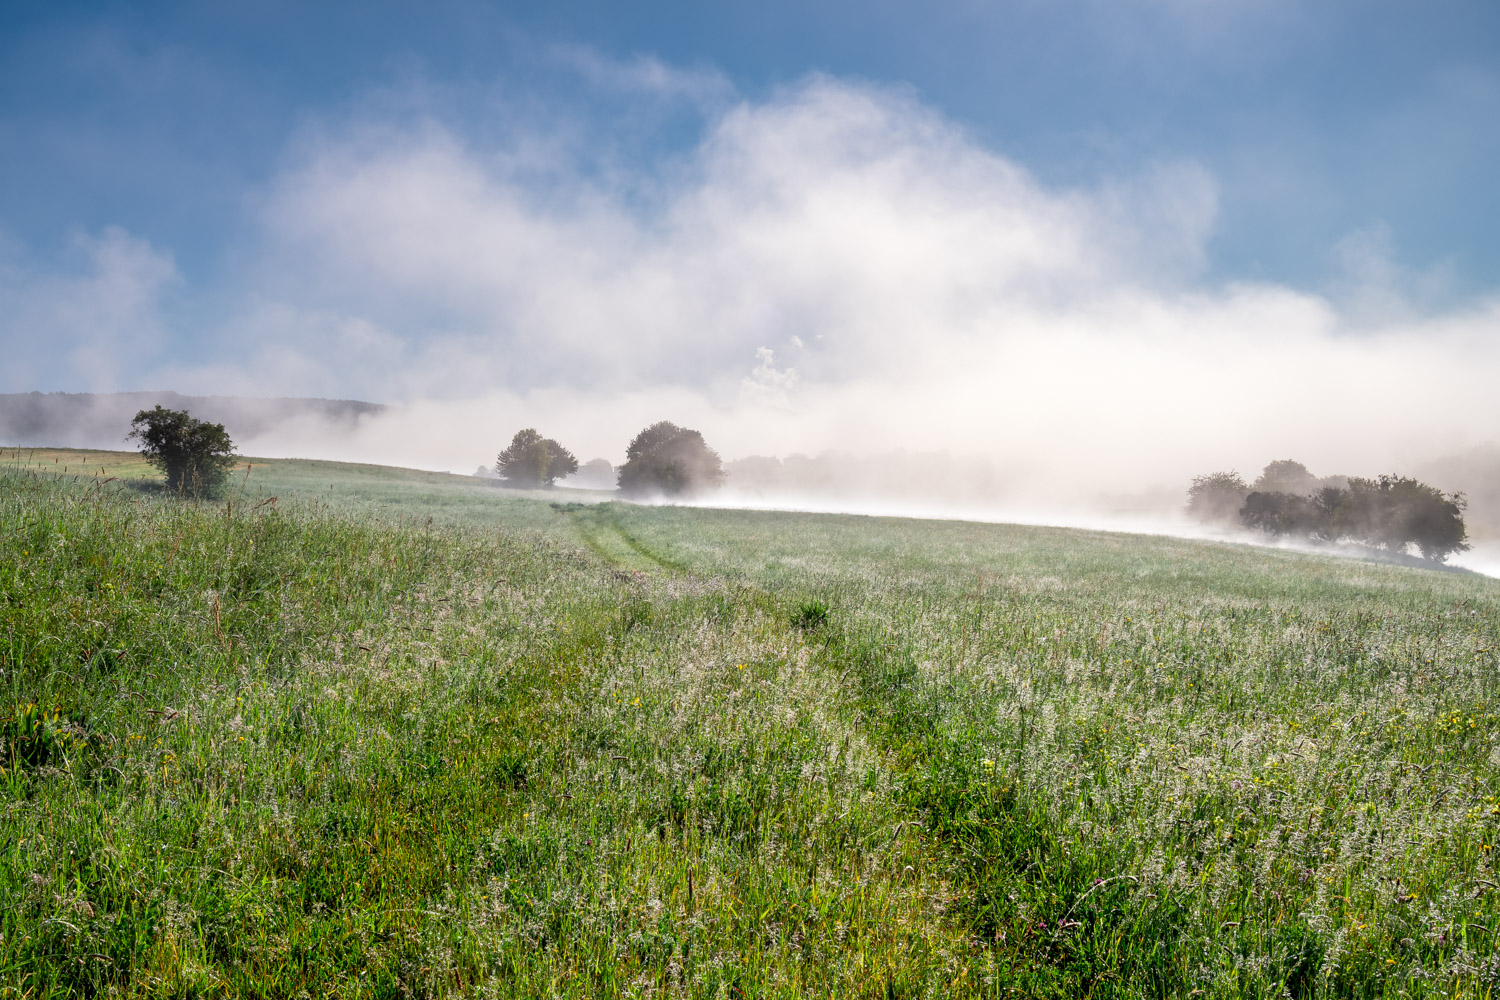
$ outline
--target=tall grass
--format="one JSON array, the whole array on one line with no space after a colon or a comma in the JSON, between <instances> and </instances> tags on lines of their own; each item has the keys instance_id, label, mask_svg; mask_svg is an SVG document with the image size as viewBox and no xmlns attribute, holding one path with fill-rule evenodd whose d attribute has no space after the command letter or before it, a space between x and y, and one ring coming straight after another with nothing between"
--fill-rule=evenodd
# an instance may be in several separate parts
<instances>
[{"instance_id":1,"label":"tall grass","mask_svg":"<svg viewBox=\"0 0 1500 1000\"><path fill-rule=\"evenodd\" d=\"M1496 980L1497 882L1496 585L1482 579L1173 541L1007 527L622 507L554 511L546 502L328 468L325 490L249 487L231 504L195 504L17 470L0 474L0 793L0 989L17 995L494 996L1259 996L1490 995Z\"/></svg>"}]
</instances>

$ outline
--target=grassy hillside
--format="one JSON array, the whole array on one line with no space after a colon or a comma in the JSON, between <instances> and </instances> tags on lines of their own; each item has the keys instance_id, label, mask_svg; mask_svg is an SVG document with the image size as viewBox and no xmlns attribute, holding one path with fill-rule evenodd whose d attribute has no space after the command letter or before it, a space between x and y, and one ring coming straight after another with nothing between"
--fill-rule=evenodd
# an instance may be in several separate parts
<instances>
[{"instance_id":1,"label":"grassy hillside","mask_svg":"<svg viewBox=\"0 0 1500 1000\"><path fill-rule=\"evenodd\" d=\"M0 989L27 995L114 995L1259 996L1492 995L1500 976L1493 936L1500 928L1500 741L1496 731L1500 586L1494 580L1224 545L1005 525L581 504L565 490L526 496L453 477L326 463L254 461L228 504L186 504L135 483L128 455L0 454L0 715L4 715L0 876Z\"/></svg>"}]
</instances>

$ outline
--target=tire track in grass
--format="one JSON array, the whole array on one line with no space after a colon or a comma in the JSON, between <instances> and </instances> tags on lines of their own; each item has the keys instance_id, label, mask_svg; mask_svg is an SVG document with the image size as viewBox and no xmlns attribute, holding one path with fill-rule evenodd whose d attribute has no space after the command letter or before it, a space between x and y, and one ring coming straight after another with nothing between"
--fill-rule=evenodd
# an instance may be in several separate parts
<instances>
[{"instance_id":1,"label":"tire track in grass","mask_svg":"<svg viewBox=\"0 0 1500 1000\"><path fill-rule=\"evenodd\" d=\"M611 502L579 508L553 505L559 512L571 518L587 547L614 568L628 572L655 573L666 571L673 573L683 573L688 571L683 564L654 552L625 530L619 515Z\"/></svg>"},{"instance_id":2,"label":"tire track in grass","mask_svg":"<svg viewBox=\"0 0 1500 1000\"><path fill-rule=\"evenodd\" d=\"M964 938L940 917L945 889L912 814L891 795L881 758L859 731L861 713L843 679L816 664L782 599L755 587L732 589L702 577L644 588L637 599L650 607L619 610L625 632L590 673L597 692L584 703L557 707L569 725L527 762L529 803L523 815L496 828L484 861L494 878L486 893L495 901L483 932L503 939L520 929L530 940L503 945L506 995L604 995L632 985L699 996L834 995L869 997L925 995L961 969ZM552 982L553 975L568 977L567 990Z\"/></svg>"},{"instance_id":3,"label":"tire track in grass","mask_svg":"<svg viewBox=\"0 0 1500 1000\"><path fill-rule=\"evenodd\" d=\"M1071 850L1042 800L1029 794L1020 780L987 770L959 735L945 727L942 694L923 688L920 666L896 634L862 634L830 624L808 631L819 640L815 658L853 687L852 699L860 706L866 737L886 758L897 800L928 840L953 891L945 920L970 940L972 965L985 969L988 991L979 982L951 983L949 995L962 996L1003 989L1037 997L1186 995L1186 970L1173 952L1175 942L1190 930L1187 910L1176 900L1163 897L1144 909L1130 910L1133 884L1118 874L1124 861L1102 843L1084 857Z\"/></svg>"}]
</instances>

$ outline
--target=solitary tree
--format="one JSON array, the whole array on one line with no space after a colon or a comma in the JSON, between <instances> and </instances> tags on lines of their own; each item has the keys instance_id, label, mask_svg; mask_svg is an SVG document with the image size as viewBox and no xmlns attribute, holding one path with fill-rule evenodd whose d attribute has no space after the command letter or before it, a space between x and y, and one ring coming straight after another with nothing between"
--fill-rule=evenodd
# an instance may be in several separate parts
<instances>
[{"instance_id":1,"label":"solitary tree","mask_svg":"<svg viewBox=\"0 0 1500 1000\"><path fill-rule=\"evenodd\" d=\"M577 471L578 464L575 456L554 440L543 438L537 430L528 427L516 433L510 445L497 455L495 471L509 485L524 488L552 487L556 480Z\"/></svg>"},{"instance_id":2,"label":"solitary tree","mask_svg":"<svg viewBox=\"0 0 1500 1000\"><path fill-rule=\"evenodd\" d=\"M656 494L671 496L688 495L719 487L725 477L719 455L707 446L700 432L678 426L668 421L661 421L646 428L633 439L627 450L627 460L618 470L618 485L622 493L638 496Z\"/></svg>"},{"instance_id":3,"label":"solitary tree","mask_svg":"<svg viewBox=\"0 0 1500 1000\"><path fill-rule=\"evenodd\" d=\"M211 497L219 492L235 462L232 441L223 425L196 419L186 411L168 410L158 404L152 410L140 410L131 422L132 430L127 438L141 441L140 454L165 474L166 487L177 492Z\"/></svg>"}]
</instances>

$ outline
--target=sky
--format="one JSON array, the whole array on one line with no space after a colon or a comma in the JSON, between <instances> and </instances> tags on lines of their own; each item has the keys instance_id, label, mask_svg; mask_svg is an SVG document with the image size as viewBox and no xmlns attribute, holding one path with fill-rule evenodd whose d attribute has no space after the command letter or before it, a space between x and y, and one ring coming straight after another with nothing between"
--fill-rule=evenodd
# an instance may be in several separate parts
<instances>
[{"instance_id":1,"label":"sky","mask_svg":"<svg viewBox=\"0 0 1500 1000\"><path fill-rule=\"evenodd\" d=\"M0 17L0 392L137 390L356 398L402 405L403 422L341 447L348 456L467 469L528 424L617 462L635 429L662 417L698 427L727 454L942 448L1055 478L1098 478L1141 489L1189 472L1297 456L1319 471L1370 473L1498 438L1492 397L1500 359L1500 7L1491 1L1019 0L1015 2L433 3L8 3Z\"/></svg>"}]
</instances>

